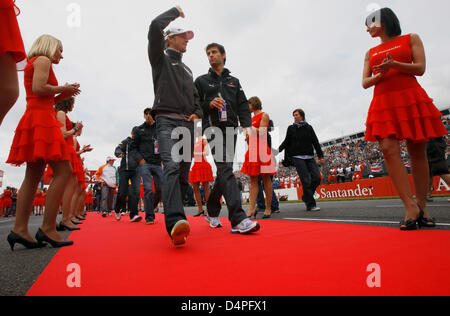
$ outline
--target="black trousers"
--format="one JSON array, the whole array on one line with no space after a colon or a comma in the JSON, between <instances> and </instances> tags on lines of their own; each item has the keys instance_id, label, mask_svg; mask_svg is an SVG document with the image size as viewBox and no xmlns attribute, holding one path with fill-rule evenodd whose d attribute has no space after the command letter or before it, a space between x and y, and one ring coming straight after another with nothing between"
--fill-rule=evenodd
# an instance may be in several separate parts
<instances>
[{"instance_id":1,"label":"black trousers","mask_svg":"<svg viewBox=\"0 0 450 316\"><path fill-rule=\"evenodd\" d=\"M236 226L244 220L247 216L245 212L242 208L240 191L233 170L233 163L237 137L235 134L234 138L228 137L230 143L227 143L226 131L225 129L216 127L211 130L215 132L210 138L207 134L210 146L215 145L211 149L217 169L217 176L214 185L207 202L207 208L210 217L219 217L222 207L220 202L222 195L226 202L229 214L228 217L233 227ZM213 135L216 133L222 133L224 142L215 144L213 141L218 139ZM220 150L218 150L218 146L221 146L222 154L220 154Z\"/></svg>"},{"instance_id":2,"label":"black trousers","mask_svg":"<svg viewBox=\"0 0 450 316\"><path fill-rule=\"evenodd\" d=\"M296 158L293 158L295 166L303 186L303 195L302 199L306 206L309 211L316 206L316 202L314 198L315 191L319 186L321 181L321 177L318 165L314 159L305 160Z\"/></svg>"},{"instance_id":3,"label":"black trousers","mask_svg":"<svg viewBox=\"0 0 450 316\"><path fill-rule=\"evenodd\" d=\"M130 213L130 219L139 214L138 213L138 205L139 197L140 179L139 174L137 170L121 170L119 173L119 186L116 206L115 210L117 214L118 213L125 209L127 196L128 196L128 202ZM131 186L129 186L129 182L131 179Z\"/></svg>"}]
</instances>

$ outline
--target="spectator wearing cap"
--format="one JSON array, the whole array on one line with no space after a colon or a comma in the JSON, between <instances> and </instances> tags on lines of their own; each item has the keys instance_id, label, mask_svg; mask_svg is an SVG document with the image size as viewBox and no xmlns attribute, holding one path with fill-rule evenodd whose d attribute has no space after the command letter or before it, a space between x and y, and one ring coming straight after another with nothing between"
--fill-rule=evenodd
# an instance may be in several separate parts
<instances>
[{"instance_id":1,"label":"spectator wearing cap","mask_svg":"<svg viewBox=\"0 0 450 316\"><path fill-rule=\"evenodd\" d=\"M101 208L103 218L108 214L110 214L113 209L113 205L114 195L116 187L118 180L118 174L117 170L114 166L115 158L111 157L107 157L105 165L101 166L98 170L95 175L98 180L102 182L102 195Z\"/></svg>"}]
</instances>

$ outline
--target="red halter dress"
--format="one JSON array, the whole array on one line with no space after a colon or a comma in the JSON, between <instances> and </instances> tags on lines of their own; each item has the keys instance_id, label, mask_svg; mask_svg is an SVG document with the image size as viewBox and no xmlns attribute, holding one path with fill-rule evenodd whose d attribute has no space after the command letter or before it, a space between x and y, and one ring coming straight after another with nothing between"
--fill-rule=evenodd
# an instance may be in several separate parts
<instances>
[{"instance_id":1,"label":"red halter dress","mask_svg":"<svg viewBox=\"0 0 450 316\"><path fill-rule=\"evenodd\" d=\"M70 161L72 168L72 174L78 176L81 171L80 170L80 164L78 161L78 156L75 150L74 140L73 136L70 136L65 139L67 150L70 155ZM73 129L73 125L67 115L65 115L66 125L66 130L68 130L69 131Z\"/></svg>"},{"instance_id":2,"label":"red halter dress","mask_svg":"<svg viewBox=\"0 0 450 316\"><path fill-rule=\"evenodd\" d=\"M16 16L20 13L19 9L17 8L12 0L0 0L0 55L8 53L12 54L16 62L19 70L23 70L27 56L25 52L24 46Z\"/></svg>"},{"instance_id":3,"label":"red halter dress","mask_svg":"<svg viewBox=\"0 0 450 316\"><path fill-rule=\"evenodd\" d=\"M271 150L268 146L266 141L264 149L261 140L259 134L257 137L257 141L252 143L252 140L250 140L249 148L246 154L244 163L241 172L250 176L269 175L276 175L277 172L273 155ZM260 127L262 118L264 113L262 112L252 118L252 126L256 128Z\"/></svg>"},{"instance_id":4,"label":"red halter dress","mask_svg":"<svg viewBox=\"0 0 450 316\"><path fill-rule=\"evenodd\" d=\"M441 120L441 114L425 91L418 82L415 76L406 74L394 69L390 69L383 79L376 84L373 99L370 107L366 124L366 141L375 142L385 138L394 137L399 140L409 140L415 142L426 142L430 139L440 137L448 134ZM404 63L412 63L411 35L409 34L380 45L370 50L370 66L375 75L373 67L382 63L389 53L393 60Z\"/></svg>"},{"instance_id":5,"label":"red halter dress","mask_svg":"<svg viewBox=\"0 0 450 316\"><path fill-rule=\"evenodd\" d=\"M30 60L25 68L24 81L26 93L27 105L26 110L17 127L15 133L7 163L18 166L28 162L32 163L39 161L52 162L69 160L67 148L64 138L60 129L62 125L56 118L54 110L54 95L48 96L39 96L34 94L32 87L34 71L34 67L33 62L39 57L35 57ZM58 83L51 66L49 74L48 84L57 87Z\"/></svg>"},{"instance_id":6,"label":"red halter dress","mask_svg":"<svg viewBox=\"0 0 450 316\"><path fill-rule=\"evenodd\" d=\"M213 182L214 178L211 165L208 162L204 154L205 146L202 139L201 141L197 142L194 149L194 165L189 175L189 183L193 184L196 183L200 183Z\"/></svg>"}]
</instances>

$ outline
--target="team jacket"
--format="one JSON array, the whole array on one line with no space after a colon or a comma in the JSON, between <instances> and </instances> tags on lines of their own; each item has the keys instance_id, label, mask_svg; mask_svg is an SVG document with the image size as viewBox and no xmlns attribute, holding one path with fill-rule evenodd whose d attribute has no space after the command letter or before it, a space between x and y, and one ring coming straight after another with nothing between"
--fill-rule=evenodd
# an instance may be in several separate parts
<instances>
[{"instance_id":1,"label":"team jacket","mask_svg":"<svg viewBox=\"0 0 450 316\"><path fill-rule=\"evenodd\" d=\"M97 171L95 175L97 179L106 184L107 186L111 188L115 188L117 183L119 182L119 176L117 170L114 166L109 166L108 162L107 164L101 166Z\"/></svg>"},{"instance_id":2,"label":"team jacket","mask_svg":"<svg viewBox=\"0 0 450 316\"><path fill-rule=\"evenodd\" d=\"M211 126L228 127L226 126L234 127L241 126L244 128L252 127L251 113L249 109L248 101L238 79L230 75L230 71L228 69L224 69L221 76L218 76L211 68L208 73L196 79L195 84L200 97L200 102L203 112L203 127L206 128ZM211 109L210 106L211 101L218 97L219 91L227 105L227 115L228 121L223 123L219 121L219 113L217 109Z\"/></svg>"},{"instance_id":3,"label":"team jacket","mask_svg":"<svg viewBox=\"0 0 450 316\"><path fill-rule=\"evenodd\" d=\"M194 85L192 72L182 61L182 54L170 49L164 50L165 41L163 31L174 20L179 17L179 12L177 8L172 9L160 15L152 21L148 35L149 44L148 49L149 58L152 68L155 99L153 109L152 116L154 117L161 112L182 114L188 117L195 113L201 119L203 115L199 102L198 95Z\"/></svg>"},{"instance_id":4,"label":"team jacket","mask_svg":"<svg viewBox=\"0 0 450 316\"><path fill-rule=\"evenodd\" d=\"M128 138L122 141L117 147L115 151L115 155L118 159L120 155L121 156L122 156L120 168L120 171L128 170L129 171L133 171L137 169L138 165L138 158L135 147L133 145L133 139L129 137Z\"/></svg>"},{"instance_id":5,"label":"team jacket","mask_svg":"<svg viewBox=\"0 0 450 316\"><path fill-rule=\"evenodd\" d=\"M155 142L157 139L156 128L156 124L150 125L147 123L145 123L140 126L138 126L133 129L134 137L133 143L133 147L136 151L137 160L138 162L144 159L148 164L159 165L161 164L161 158L159 154L155 154Z\"/></svg>"}]
</instances>

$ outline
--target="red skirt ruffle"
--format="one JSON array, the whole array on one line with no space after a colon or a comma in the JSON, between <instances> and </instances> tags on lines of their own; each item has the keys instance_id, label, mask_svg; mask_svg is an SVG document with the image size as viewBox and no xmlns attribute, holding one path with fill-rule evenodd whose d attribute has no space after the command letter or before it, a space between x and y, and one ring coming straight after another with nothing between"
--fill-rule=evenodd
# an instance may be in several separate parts
<instances>
[{"instance_id":1,"label":"red skirt ruffle","mask_svg":"<svg viewBox=\"0 0 450 316\"><path fill-rule=\"evenodd\" d=\"M93 199L92 195L88 194L87 193L85 200L85 204L93 204Z\"/></svg>"},{"instance_id":2,"label":"red skirt ruffle","mask_svg":"<svg viewBox=\"0 0 450 316\"><path fill-rule=\"evenodd\" d=\"M441 120L442 115L433 103L433 101L427 94L424 89L420 87L394 91L379 95L374 97L371 104L366 124L366 133L365 140L371 142L376 142L382 139L393 137L399 140L408 140L419 143L426 142L430 139L437 138L448 134L446 129Z\"/></svg>"},{"instance_id":3,"label":"red skirt ruffle","mask_svg":"<svg viewBox=\"0 0 450 316\"><path fill-rule=\"evenodd\" d=\"M214 178L211 166L207 161L204 161L200 162L195 162L193 167L189 175L189 183L193 184L194 183L198 183L213 182Z\"/></svg>"},{"instance_id":4,"label":"red skirt ruffle","mask_svg":"<svg viewBox=\"0 0 450 316\"><path fill-rule=\"evenodd\" d=\"M10 198L4 197L6 198L1 199L0 202L0 207L11 207L12 205L12 199Z\"/></svg>"},{"instance_id":5,"label":"red skirt ruffle","mask_svg":"<svg viewBox=\"0 0 450 316\"><path fill-rule=\"evenodd\" d=\"M245 174L250 176L269 175L276 175L277 173L274 159L271 150L267 146L267 154L270 159L268 162L262 162L259 155L259 149L256 150L255 156L250 157L250 150L248 150L246 154L244 163L241 172ZM254 159L256 161L250 161Z\"/></svg>"},{"instance_id":6,"label":"red skirt ruffle","mask_svg":"<svg viewBox=\"0 0 450 316\"><path fill-rule=\"evenodd\" d=\"M28 162L36 162L42 160L46 162L71 160L70 159L66 144L60 129L62 124L57 121L53 110L27 110L20 121L16 129L13 141L7 163L18 166Z\"/></svg>"},{"instance_id":7,"label":"red skirt ruffle","mask_svg":"<svg viewBox=\"0 0 450 316\"><path fill-rule=\"evenodd\" d=\"M23 70L26 65L27 56L25 50L22 38L18 24L16 16L16 10L13 1L1 1L0 6L0 55L11 53L16 61L18 70Z\"/></svg>"}]
</instances>

